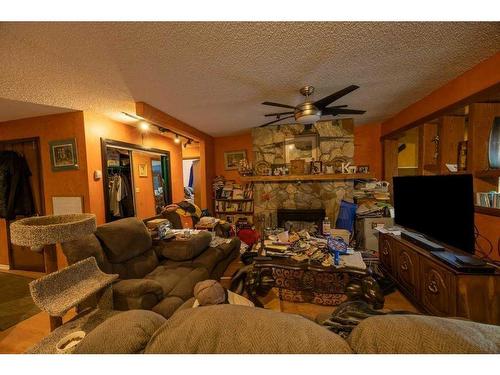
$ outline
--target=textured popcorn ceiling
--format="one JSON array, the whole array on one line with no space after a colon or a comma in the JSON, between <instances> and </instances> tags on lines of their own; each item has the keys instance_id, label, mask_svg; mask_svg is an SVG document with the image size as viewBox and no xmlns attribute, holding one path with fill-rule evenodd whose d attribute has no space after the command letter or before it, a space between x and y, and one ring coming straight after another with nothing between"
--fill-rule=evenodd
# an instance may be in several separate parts
<instances>
[{"instance_id":1,"label":"textured popcorn ceiling","mask_svg":"<svg viewBox=\"0 0 500 375\"><path fill-rule=\"evenodd\" d=\"M316 87L315 100L351 84L357 84L362 87L336 103L367 110L366 115L354 117L357 124L386 119L500 50L500 23L195 23L184 23L0 23L0 98L73 109L103 112L113 117L123 111L134 113L134 101L144 101L212 135L230 134L256 126L266 121L263 114L274 109L259 104L265 100L296 104L302 100L298 90L302 85L311 84Z\"/></svg>"}]
</instances>

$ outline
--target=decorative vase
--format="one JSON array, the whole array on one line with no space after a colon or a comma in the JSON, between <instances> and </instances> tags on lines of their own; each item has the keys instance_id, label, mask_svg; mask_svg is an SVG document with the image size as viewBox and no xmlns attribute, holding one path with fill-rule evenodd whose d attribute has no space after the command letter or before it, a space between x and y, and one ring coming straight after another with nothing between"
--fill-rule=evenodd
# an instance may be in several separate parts
<instances>
[{"instance_id":1,"label":"decorative vase","mask_svg":"<svg viewBox=\"0 0 500 375\"><path fill-rule=\"evenodd\" d=\"M490 169L500 169L500 117L495 117L490 134L489 141L488 156Z\"/></svg>"}]
</instances>

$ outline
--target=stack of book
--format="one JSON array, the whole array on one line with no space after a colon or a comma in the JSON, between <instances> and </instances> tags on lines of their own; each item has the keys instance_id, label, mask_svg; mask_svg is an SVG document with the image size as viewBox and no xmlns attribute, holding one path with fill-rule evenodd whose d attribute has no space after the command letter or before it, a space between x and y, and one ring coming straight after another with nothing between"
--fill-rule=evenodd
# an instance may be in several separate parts
<instances>
[{"instance_id":1,"label":"stack of book","mask_svg":"<svg viewBox=\"0 0 500 375\"><path fill-rule=\"evenodd\" d=\"M493 191L491 192L480 192L476 193L476 205L484 207L492 208L496 208L500 209L500 193L498 192Z\"/></svg>"},{"instance_id":2,"label":"stack of book","mask_svg":"<svg viewBox=\"0 0 500 375\"><path fill-rule=\"evenodd\" d=\"M356 214L358 218L368 218L389 216L389 211L392 207L390 204L390 194L387 187L382 187L380 183L372 182L366 182L362 181L355 184L355 188L353 192L353 197L355 202L358 206Z\"/></svg>"}]
</instances>

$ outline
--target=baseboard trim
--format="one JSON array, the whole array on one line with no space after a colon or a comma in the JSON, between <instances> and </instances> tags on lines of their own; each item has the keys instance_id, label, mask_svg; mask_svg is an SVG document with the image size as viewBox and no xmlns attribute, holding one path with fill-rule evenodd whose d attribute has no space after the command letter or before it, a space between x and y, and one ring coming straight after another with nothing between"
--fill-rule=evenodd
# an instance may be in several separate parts
<instances>
[{"instance_id":1,"label":"baseboard trim","mask_svg":"<svg viewBox=\"0 0 500 375\"><path fill-rule=\"evenodd\" d=\"M0 270L10 270L10 266L9 265L1 264L0 265Z\"/></svg>"}]
</instances>

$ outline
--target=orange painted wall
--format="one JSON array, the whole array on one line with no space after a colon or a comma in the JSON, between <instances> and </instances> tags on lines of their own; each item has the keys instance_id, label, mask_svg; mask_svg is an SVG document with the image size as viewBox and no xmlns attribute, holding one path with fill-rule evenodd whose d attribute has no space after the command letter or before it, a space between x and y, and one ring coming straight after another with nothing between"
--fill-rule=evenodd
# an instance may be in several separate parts
<instances>
[{"instance_id":1,"label":"orange painted wall","mask_svg":"<svg viewBox=\"0 0 500 375\"><path fill-rule=\"evenodd\" d=\"M246 133L232 136L214 138L214 153L215 171L215 175L222 175L227 179L231 179L240 182L240 177L237 170L232 170L226 171L224 168L224 152L231 151L246 150L248 160L253 162L254 158L253 151L253 145L251 131Z\"/></svg>"},{"instance_id":2,"label":"orange painted wall","mask_svg":"<svg viewBox=\"0 0 500 375\"><path fill-rule=\"evenodd\" d=\"M182 157L185 159L189 159L200 158L200 148L199 144L198 144L194 146L182 147Z\"/></svg>"},{"instance_id":3,"label":"orange painted wall","mask_svg":"<svg viewBox=\"0 0 500 375\"><path fill-rule=\"evenodd\" d=\"M66 113L11 121L0 123L0 140L9 140L26 138L39 137L40 144L45 214L52 214L52 196L83 196L84 211L89 213L90 207L87 179L87 162L82 111ZM49 141L61 140L69 138L76 138L78 153L79 169L57 172L51 171L51 165L49 147ZM8 252L5 239L0 244L0 264L9 264ZM1 221L0 226L0 239L5 237L5 221ZM64 266L64 258L58 253L58 263Z\"/></svg>"},{"instance_id":4,"label":"orange painted wall","mask_svg":"<svg viewBox=\"0 0 500 375\"><path fill-rule=\"evenodd\" d=\"M136 191L135 194L136 214L137 218L143 219L154 216L156 214L155 209L155 205L152 175L152 156L144 153L134 151L132 155L133 163L134 186ZM139 176L139 164L147 164L147 176L143 177ZM136 192L138 187L139 192Z\"/></svg>"},{"instance_id":5,"label":"orange painted wall","mask_svg":"<svg viewBox=\"0 0 500 375\"><path fill-rule=\"evenodd\" d=\"M112 120L102 115L89 112L84 112L86 148L87 152L88 181L89 193L91 201L91 212L96 214L98 224L104 223L105 219L104 194L102 179L97 181L92 177L95 170L103 170L101 158L101 138L116 140L145 146L170 151L172 184L172 197L174 202L182 200L184 195L183 191L182 168L182 157L181 146L176 144L169 138L156 134L146 134L142 139L142 134L137 128L118 122Z\"/></svg>"},{"instance_id":6,"label":"orange painted wall","mask_svg":"<svg viewBox=\"0 0 500 375\"><path fill-rule=\"evenodd\" d=\"M355 165L369 165L371 173L374 173L375 178L380 179L382 178L382 145L380 141L381 131L381 123L371 123L373 124L358 125L354 126L354 161Z\"/></svg>"}]
</instances>

